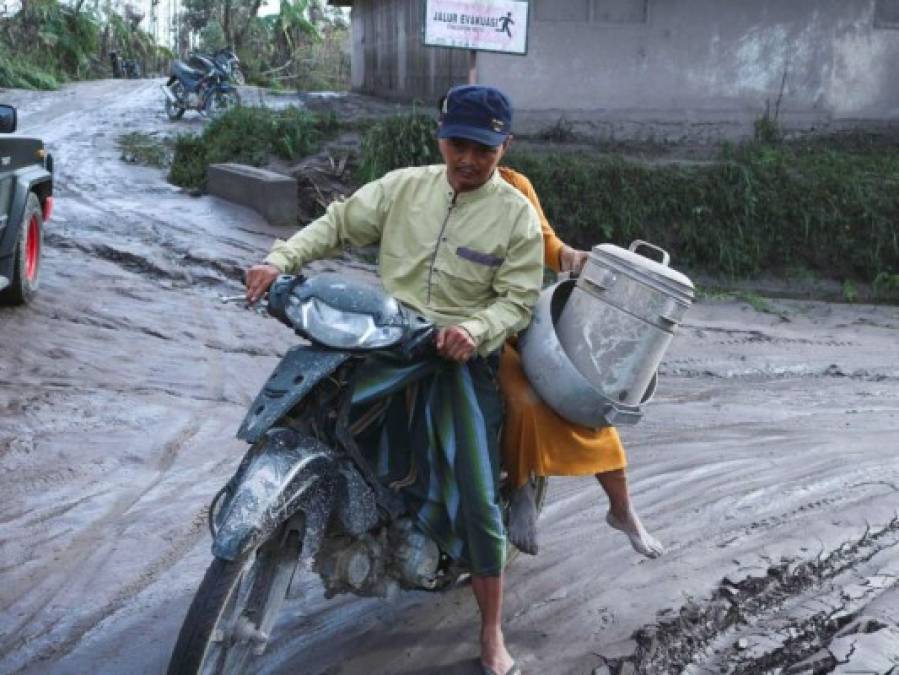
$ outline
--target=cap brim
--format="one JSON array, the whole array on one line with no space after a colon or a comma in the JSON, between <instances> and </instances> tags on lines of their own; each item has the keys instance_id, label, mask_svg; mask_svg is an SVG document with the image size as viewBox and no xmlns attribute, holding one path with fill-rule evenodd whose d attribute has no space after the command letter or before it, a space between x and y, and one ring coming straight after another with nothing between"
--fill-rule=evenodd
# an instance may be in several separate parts
<instances>
[{"instance_id":1,"label":"cap brim","mask_svg":"<svg viewBox=\"0 0 899 675\"><path fill-rule=\"evenodd\" d=\"M462 124L444 124L439 125L437 136L442 139L455 138L461 138L473 141L492 147L500 146L508 138L508 134L506 134L485 129Z\"/></svg>"}]
</instances>

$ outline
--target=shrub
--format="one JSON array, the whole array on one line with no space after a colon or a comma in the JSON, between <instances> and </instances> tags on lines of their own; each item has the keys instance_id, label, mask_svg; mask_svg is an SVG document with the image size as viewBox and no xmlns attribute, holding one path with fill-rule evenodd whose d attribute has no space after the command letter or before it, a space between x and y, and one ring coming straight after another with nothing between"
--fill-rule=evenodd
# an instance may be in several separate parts
<instances>
[{"instance_id":1,"label":"shrub","mask_svg":"<svg viewBox=\"0 0 899 675\"><path fill-rule=\"evenodd\" d=\"M681 264L711 272L742 276L803 265L833 278L855 277L871 281L881 272L899 269L899 237L895 224L899 218L899 156L889 149L860 153L785 146L774 147L751 143L727 150L719 163L702 166L651 166L612 157L583 154L540 154L513 152L508 157L508 164L526 174L534 184L548 217L563 239L584 248L605 240L626 244L636 238L648 239L671 250Z\"/></svg>"},{"instance_id":2,"label":"shrub","mask_svg":"<svg viewBox=\"0 0 899 675\"><path fill-rule=\"evenodd\" d=\"M206 156L206 146L201 136L190 134L181 134L175 139L173 159L168 178L170 182L181 187L194 188L199 188L205 185L207 161Z\"/></svg>"},{"instance_id":3,"label":"shrub","mask_svg":"<svg viewBox=\"0 0 899 675\"><path fill-rule=\"evenodd\" d=\"M436 139L436 121L429 116L413 113L408 115L389 117L372 125L364 135L362 142L362 160L359 169L359 180L364 183L375 179L394 169L405 167L433 164L441 161Z\"/></svg>"},{"instance_id":4,"label":"shrub","mask_svg":"<svg viewBox=\"0 0 899 675\"><path fill-rule=\"evenodd\" d=\"M14 57L10 56L6 47L0 42L0 87L53 90L58 88L60 83L56 77L33 63L24 55Z\"/></svg>"},{"instance_id":5,"label":"shrub","mask_svg":"<svg viewBox=\"0 0 899 675\"><path fill-rule=\"evenodd\" d=\"M205 184L205 171L209 164L233 162L257 166L267 163L271 154L292 161L316 152L325 138L337 129L336 118L332 115L323 117L294 107L278 110L259 107L238 107L229 110L208 124L200 136L179 136L175 144L175 150L169 181L182 187L203 188Z\"/></svg>"}]
</instances>

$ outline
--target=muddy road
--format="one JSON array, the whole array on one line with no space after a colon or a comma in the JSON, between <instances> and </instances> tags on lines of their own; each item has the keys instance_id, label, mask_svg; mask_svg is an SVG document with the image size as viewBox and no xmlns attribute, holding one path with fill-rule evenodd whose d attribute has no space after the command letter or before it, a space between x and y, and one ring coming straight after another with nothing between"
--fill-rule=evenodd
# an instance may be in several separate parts
<instances>
[{"instance_id":1,"label":"muddy road","mask_svg":"<svg viewBox=\"0 0 899 675\"><path fill-rule=\"evenodd\" d=\"M30 308L0 310L0 673L162 673L188 604L210 559L205 507L242 456L243 444L232 437L246 407L292 338L285 328L239 308L219 305L217 296L239 292L240 269L260 258L278 232L253 214L209 197L193 198L166 184L160 171L122 163L115 137L134 130L164 134L201 128L198 117L167 123L156 82L103 81L79 84L51 93L4 91L0 98L20 107L20 129L43 137L57 160L57 209L48 231L41 293ZM604 523L605 499L590 479L554 479L541 523L541 554L515 561L508 572L506 623L510 647L527 673L899 673L899 308L778 300L762 313L741 302L703 301L694 307L667 357L658 394L639 427L624 430L635 502L646 524L669 548L660 560L642 560ZM260 668L264 673L474 673L476 648L475 607L466 587L439 595L407 594L391 601L323 598L315 578L307 575L300 596L291 600ZM364 264L324 263L366 275Z\"/></svg>"}]
</instances>

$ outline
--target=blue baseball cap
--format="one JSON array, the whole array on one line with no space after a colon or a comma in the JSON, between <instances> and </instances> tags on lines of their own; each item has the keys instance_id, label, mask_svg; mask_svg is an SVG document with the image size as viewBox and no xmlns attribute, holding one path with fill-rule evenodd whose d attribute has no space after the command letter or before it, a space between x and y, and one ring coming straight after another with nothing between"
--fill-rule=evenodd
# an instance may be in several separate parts
<instances>
[{"instance_id":1,"label":"blue baseball cap","mask_svg":"<svg viewBox=\"0 0 899 675\"><path fill-rule=\"evenodd\" d=\"M501 145L511 133L512 117L512 106L508 98L496 88L478 85L466 85L452 88L447 93L441 105L440 123L437 134L438 138L463 138L493 147Z\"/></svg>"}]
</instances>

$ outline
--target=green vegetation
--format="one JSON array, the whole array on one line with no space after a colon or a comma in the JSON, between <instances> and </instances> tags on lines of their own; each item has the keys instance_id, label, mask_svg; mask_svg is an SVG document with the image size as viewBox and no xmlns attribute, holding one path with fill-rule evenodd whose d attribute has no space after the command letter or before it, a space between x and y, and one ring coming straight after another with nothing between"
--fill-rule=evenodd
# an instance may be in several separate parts
<instances>
[{"instance_id":1,"label":"green vegetation","mask_svg":"<svg viewBox=\"0 0 899 675\"><path fill-rule=\"evenodd\" d=\"M295 160L317 152L323 140L337 130L337 124L335 116L322 116L292 107L281 110L275 110L259 107L240 107L231 109L205 126L202 135L185 134L176 138L169 181L183 187L202 189L205 184L207 166L215 163L234 162L257 166L263 166L273 155L286 160Z\"/></svg>"},{"instance_id":2,"label":"green vegetation","mask_svg":"<svg viewBox=\"0 0 899 675\"><path fill-rule=\"evenodd\" d=\"M872 282L872 286L875 296L880 299L893 300L899 300L899 275L885 271L878 274Z\"/></svg>"},{"instance_id":3,"label":"green vegetation","mask_svg":"<svg viewBox=\"0 0 899 675\"><path fill-rule=\"evenodd\" d=\"M169 138L161 139L155 135L141 132L132 132L120 136L115 140L121 153L121 159L127 162L160 168L168 165L171 161L172 149L172 144Z\"/></svg>"},{"instance_id":4,"label":"green vegetation","mask_svg":"<svg viewBox=\"0 0 899 675\"><path fill-rule=\"evenodd\" d=\"M0 20L0 87L10 87L40 89L53 89L66 80L108 77L111 69L108 55L114 51L124 58L133 58L143 61L171 56L167 51L156 46L151 36L136 27L142 17L129 9L124 16L113 10L110 3L87 8L82 0L77 0L71 5L64 5L55 0L28 0L16 15Z\"/></svg>"},{"instance_id":5,"label":"green vegetation","mask_svg":"<svg viewBox=\"0 0 899 675\"><path fill-rule=\"evenodd\" d=\"M418 166L438 163L442 161L436 143L436 123L432 117L414 112L408 115L389 117L370 126L363 136L362 145L362 160L358 173L361 184L375 179L394 169L411 166Z\"/></svg>"},{"instance_id":6,"label":"green vegetation","mask_svg":"<svg viewBox=\"0 0 899 675\"><path fill-rule=\"evenodd\" d=\"M735 300L743 302L751 306L756 312L763 313L774 314L780 316L785 316L782 312L776 310L769 299L752 291L740 290L729 290L713 287L695 286L695 296L697 299L734 301Z\"/></svg>"},{"instance_id":7,"label":"green vegetation","mask_svg":"<svg viewBox=\"0 0 899 675\"><path fill-rule=\"evenodd\" d=\"M882 294L896 288L899 263L899 153L887 141L843 138L831 144L819 139L806 143L765 143L757 141L723 148L718 162L706 165L649 165L617 156L583 152L523 152L513 148L503 162L531 178L549 219L564 240L585 248L603 240L624 245L637 238L649 240L675 252L679 267L738 277L751 276L763 270L779 271L802 269L830 278L877 282ZM363 178L367 181L397 167L439 161L433 134L434 122L422 116L406 116L383 121L371 129L363 142ZM759 136L771 136L776 129L760 130Z\"/></svg>"},{"instance_id":8,"label":"green vegetation","mask_svg":"<svg viewBox=\"0 0 899 675\"><path fill-rule=\"evenodd\" d=\"M348 48L349 32L347 16L341 9L328 6L325 0L281 0L278 13L259 17L262 0L183 0L182 35L198 35L200 49L211 52L226 46L233 46L241 61L241 67L249 83L279 89L316 89L343 90L349 87L350 64Z\"/></svg>"},{"instance_id":9,"label":"green vegetation","mask_svg":"<svg viewBox=\"0 0 899 675\"><path fill-rule=\"evenodd\" d=\"M871 282L879 273L899 269L899 236L895 225L899 216L899 156L892 148L857 154L823 149L750 143L725 150L721 162L706 166L647 166L614 156L510 153L508 164L531 177L549 217L563 238L584 247L602 240L624 243L643 237L676 252L678 260L687 267L735 276L751 275L761 271L803 266L832 278L856 278Z\"/></svg>"}]
</instances>

